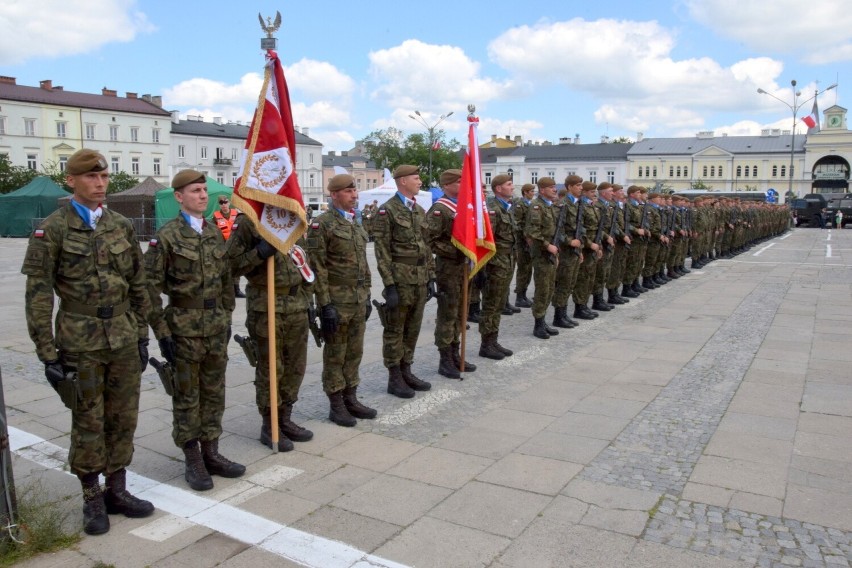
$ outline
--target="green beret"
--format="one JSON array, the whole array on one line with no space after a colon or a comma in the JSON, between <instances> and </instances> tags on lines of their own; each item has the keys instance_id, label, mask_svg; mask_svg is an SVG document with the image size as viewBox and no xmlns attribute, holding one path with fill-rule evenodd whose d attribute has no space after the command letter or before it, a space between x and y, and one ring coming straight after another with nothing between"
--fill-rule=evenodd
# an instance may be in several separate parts
<instances>
[{"instance_id":1,"label":"green beret","mask_svg":"<svg viewBox=\"0 0 852 568\"><path fill-rule=\"evenodd\" d=\"M614 187L612 183L608 182L602 182L598 185L597 189L600 191L601 190L611 189Z\"/></svg>"},{"instance_id":2,"label":"green beret","mask_svg":"<svg viewBox=\"0 0 852 568\"><path fill-rule=\"evenodd\" d=\"M586 192L587 191L593 191L597 189L596 183L587 181L582 183L582 191Z\"/></svg>"},{"instance_id":3,"label":"green beret","mask_svg":"<svg viewBox=\"0 0 852 568\"><path fill-rule=\"evenodd\" d=\"M182 170L173 177L171 185L173 189L180 189L192 183L205 183L206 181L204 174L194 170Z\"/></svg>"},{"instance_id":4,"label":"green beret","mask_svg":"<svg viewBox=\"0 0 852 568\"><path fill-rule=\"evenodd\" d=\"M612 186L614 191L619 191L624 189L622 185L618 184L613 184L613 186Z\"/></svg>"},{"instance_id":5,"label":"green beret","mask_svg":"<svg viewBox=\"0 0 852 568\"><path fill-rule=\"evenodd\" d=\"M441 186L448 185L456 182L460 180L462 175L462 171L458 169L448 169L441 173L439 180Z\"/></svg>"},{"instance_id":6,"label":"green beret","mask_svg":"<svg viewBox=\"0 0 852 568\"><path fill-rule=\"evenodd\" d=\"M496 187L511 181L512 178L506 174L499 174L492 179L491 184L492 189L496 188Z\"/></svg>"},{"instance_id":7,"label":"green beret","mask_svg":"<svg viewBox=\"0 0 852 568\"><path fill-rule=\"evenodd\" d=\"M355 188L355 178L348 174L339 174L332 177L329 181L328 186L328 191L333 192L350 188Z\"/></svg>"},{"instance_id":8,"label":"green beret","mask_svg":"<svg viewBox=\"0 0 852 568\"><path fill-rule=\"evenodd\" d=\"M582 177L574 174L566 176L564 183L565 187L573 185L581 184L583 181Z\"/></svg>"},{"instance_id":9,"label":"green beret","mask_svg":"<svg viewBox=\"0 0 852 568\"><path fill-rule=\"evenodd\" d=\"M90 172L97 172L106 170L108 166L106 160L102 154L94 150L88 149L81 149L73 154L68 160L66 166L65 173L69 175L78 175Z\"/></svg>"},{"instance_id":10,"label":"green beret","mask_svg":"<svg viewBox=\"0 0 852 568\"><path fill-rule=\"evenodd\" d=\"M641 193L641 186L632 185L628 187L627 191L628 195L631 195L635 193Z\"/></svg>"},{"instance_id":11,"label":"green beret","mask_svg":"<svg viewBox=\"0 0 852 568\"><path fill-rule=\"evenodd\" d=\"M521 189L522 193L535 189L534 185L530 183L524 183Z\"/></svg>"},{"instance_id":12,"label":"green beret","mask_svg":"<svg viewBox=\"0 0 852 568\"><path fill-rule=\"evenodd\" d=\"M648 197L650 199L654 199L663 197L664 196L658 193L650 193Z\"/></svg>"},{"instance_id":13,"label":"green beret","mask_svg":"<svg viewBox=\"0 0 852 568\"><path fill-rule=\"evenodd\" d=\"M556 182L553 178L549 177L543 177L538 180L537 184L540 189L546 187L556 186Z\"/></svg>"},{"instance_id":14,"label":"green beret","mask_svg":"<svg viewBox=\"0 0 852 568\"><path fill-rule=\"evenodd\" d=\"M410 165L400 165L396 167L393 173L393 178L395 179L412 175L419 175L420 168L418 166Z\"/></svg>"}]
</instances>

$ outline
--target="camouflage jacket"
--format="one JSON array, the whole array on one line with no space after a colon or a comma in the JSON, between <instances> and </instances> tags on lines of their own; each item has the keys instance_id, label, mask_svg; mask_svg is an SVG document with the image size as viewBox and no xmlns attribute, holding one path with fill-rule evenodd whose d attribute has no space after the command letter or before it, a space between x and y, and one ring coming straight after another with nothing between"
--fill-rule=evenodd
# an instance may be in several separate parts
<instances>
[{"instance_id":1,"label":"camouflage jacket","mask_svg":"<svg viewBox=\"0 0 852 568\"><path fill-rule=\"evenodd\" d=\"M427 213L428 235L428 242L434 254L452 262L462 263L466 257L452 242L452 233L456 210L440 200L437 200Z\"/></svg>"},{"instance_id":2,"label":"camouflage jacket","mask_svg":"<svg viewBox=\"0 0 852 568\"><path fill-rule=\"evenodd\" d=\"M230 324L235 305L233 284L225 241L220 230L212 223L204 221L201 235L197 233L180 214L160 228L150 243L145 255L145 264L152 307L150 322L157 339L170 335L186 337L205 337L225 332ZM169 304L164 309L161 293L169 297Z\"/></svg>"},{"instance_id":3,"label":"camouflage jacket","mask_svg":"<svg viewBox=\"0 0 852 568\"><path fill-rule=\"evenodd\" d=\"M600 220L600 213L597 207L587 201L584 205L583 214L583 223L585 231L583 242L584 248L591 249L591 245L594 243Z\"/></svg>"},{"instance_id":4,"label":"camouflage jacket","mask_svg":"<svg viewBox=\"0 0 852 568\"><path fill-rule=\"evenodd\" d=\"M314 291L319 307L328 304L357 304L366 302L370 294L371 276L366 254L367 233L358 223L347 221L336 208L332 208L312 221L308 232L307 247L316 276Z\"/></svg>"},{"instance_id":5,"label":"camouflage jacket","mask_svg":"<svg viewBox=\"0 0 852 568\"><path fill-rule=\"evenodd\" d=\"M560 209L554 205L546 203L541 197L536 197L532 202L526 216L526 222L524 228L524 236L532 241L530 253L534 258L543 255L548 254L546 249L549 244L552 244L552 240L556 231L557 221Z\"/></svg>"},{"instance_id":6,"label":"camouflage jacket","mask_svg":"<svg viewBox=\"0 0 852 568\"><path fill-rule=\"evenodd\" d=\"M246 290L247 311L267 312L267 276L266 261L259 257L254 247L261 242L261 237L251 220L241 213L235 221L228 243L228 252L234 277L245 276L249 284ZM275 261L274 279L275 285L275 313L289 314L307 310L312 293L312 284L306 282L290 257L277 251L273 257ZM299 244L305 244L300 239Z\"/></svg>"},{"instance_id":7,"label":"camouflage jacket","mask_svg":"<svg viewBox=\"0 0 852 568\"><path fill-rule=\"evenodd\" d=\"M505 209L498 199L492 196L486 199L486 208L490 217L491 226L495 241L497 255L512 255L514 250L517 227L515 218L510 210Z\"/></svg>"},{"instance_id":8,"label":"camouflage jacket","mask_svg":"<svg viewBox=\"0 0 852 568\"><path fill-rule=\"evenodd\" d=\"M517 237L520 240L524 238L524 234L526 223L526 219L529 211L536 199L537 198L532 199L528 205L523 197L521 197L514 200L513 201L512 211L517 228L518 226Z\"/></svg>"},{"instance_id":9,"label":"camouflage jacket","mask_svg":"<svg viewBox=\"0 0 852 568\"><path fill-rule=\"evenodd\" d=\"M86 352L104 349L117 349L148 337L147 320L151 306L147 292L141 250L131 223L121 215L106 209L94 230L82 220L71 203L49 215L30 238L21 272L27 276L25 304L27 326L39 359L44 362L58 359L57 349L69 352ZM78 313L86 309L98 311L104 316L128 301L130 306L111 318ZM55 337L51 322L54 304L54 293L61 301L55 324Z\"/></svg>"},{"instance_id":10,"label":"camouflage jacket","mask_svg":"<svg viewBox=\"0 0 852 568\"><path fill-rule=\"evenodd\" d=\"M380 206L373 223L374 248L379 273L384 286L399 284L408 285L425 285L428 280L435 278L434 261L431 250L427 244L428 234L425 211L420 205L416 205L413 211L408 209L398 196L394 196Z\"/></svg>"}]
</instances>

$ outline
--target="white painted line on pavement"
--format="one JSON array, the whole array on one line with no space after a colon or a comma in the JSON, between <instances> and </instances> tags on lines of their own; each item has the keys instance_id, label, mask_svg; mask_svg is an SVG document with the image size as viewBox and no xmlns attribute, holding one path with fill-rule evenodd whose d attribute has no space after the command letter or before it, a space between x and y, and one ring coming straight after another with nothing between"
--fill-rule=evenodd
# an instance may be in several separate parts
<instances>
[{"instance_id":1,"label":"white painted line on pavement","mask_svg":"<svg viewBox=\"0 0 852 568\"><path fill-rule=\"evenodd\" d=\"M831 245L826 245L826 258L831 258L832 256L832 249Z\"/></svg>"},{"instance_id":2,"label":"white painted line on pavement","mask_svg":"<svg viewBox=\"0 0 852 568\"><path fill-rule=\"evenodd\" d=\"M780 238L779 239L779 240L783 240L791 236L794 233L790 232L784 236Z\"/></svg>"},{"instance_id":3,"label":"white painted line on pavement","mask_svg":"<svg viewBox=\"0 0 852 568\"><path fill-rule=\"evenodd\" d=\"M167 539L166 533L175 530L180 519L215 530L231 538L257 547L307 567L326 568L408 568L401 564L372 555L341 542L317 536L289 527L235 507L128 471L127 477L128 489L139 497L152 501L156 508L178 517L177 521L163 521L161 528L161 540ZM66 450L25 431L9 426L10 448L16 454L48 468L71 474L65 470L65 462L58 460L56 456L67 454ZM266 477L267 481L278 478L294 468L278 469Z\"/></svg>"},{"instance_id":4,"label":"white painted line on pavement","mask_svg":"<svg viewBox=\"0 0 852 568\"><path fill-rule=\"evenodd\" d=\"M183 518L177 517L173 515L166 515L151 522L130 531L130 533L137 537L156 542L162 542L179 534L183 531L198 525Z\"/></svg>"},{"instance_id":5,"label":"white painted line on pavement","mask_svg":"<svg viewBox=\"0 0 852 568\"><path fill-rule=\"evenodd\" d=\"M753 256L759 256L761 253L778 243L771 243L754 253Z\"/></svg>"},{"instance_id":6,"label":"white painted line on pavement","mask_svg":"<svg viewBox=\"0 0 852 568\"><path fill-rule=\"evenodd\" d=\"M829 229L829 232L828 232L826 240L827 242L831 240L831 232Z\"/></svg>"},{"instance_id":7,"label":"white painted line on pavement","mask_svg":"<svg viewBox=\"0 0 852 568\"><path fill-rule=\"evenodd\" d=\"M384 414L374 422L385 425L403 425L415 420L428 413L437 407L442 405L462 395L460 391L449 389L430 391L427 395L419 397L404 405L393 412L388 414Z\"/></svg>"}]
</instances>

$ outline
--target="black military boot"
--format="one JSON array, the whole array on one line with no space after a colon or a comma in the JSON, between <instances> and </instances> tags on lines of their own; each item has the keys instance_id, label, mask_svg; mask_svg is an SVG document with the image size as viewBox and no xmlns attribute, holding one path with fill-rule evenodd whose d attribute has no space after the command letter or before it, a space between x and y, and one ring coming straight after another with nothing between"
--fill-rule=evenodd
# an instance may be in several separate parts
<instances>
[{"instance_id":1,"label":"black military boot","mask_svg":"<svg viewBox=\"0 0 852 568\"><path fill-rule=\"evenodd\" d=\"M421 380L412 373L411 368L411 364L403 361L400 364L400 369L404 382L415 391L429 391L431 388L431 383Z\"/></svg>"},{"instance_id":2,"label":"black military boot","mask_svg":"<svg viewBox=\"0 0 852 568\"><path fill-rule=\"evenodd\" d=\"M633 285L629 285L625 284L622 288L620 295L625 302L628 302L627 298L638 298L640 294L634 289Z\"/></svg>"},{"instance_id":3,"label":"black military boot","mask_svg":"<svg viewBox=\"0 0 852 568\"><path fill-rule=\"evenodd\" d=\"M532 303L526 295L526 290L523 290L516 293L515 306L519 308L532 308Z\"/></svg>"},{"instance_id":4,"label":"black military boot","mask_svg":"<svg viewBox=\"0 0 852 568\"><path fill-rule=\"evenodd\" d=\"M460 343L451 343L451 352L455 367L461 369ZM475 364L470 363L466 360L465 360L463 372L474 372L477 368Z\"/></svg>"},{"instance_id":5,"label":"black military boot","mask_svg":"<svg viewBox=\"0 0 852 568\"><path fill-rule=\"evenodd\" d=\"M498 342L499 332L492 334L493 337L492 342L495 348L499 351L505 356L508 357L513 355L513 351L508 349L504 347Z\"/></svg>"},{"instance_id":6,"label":"black military boot","mask_svg":"<svg viewBox=\"0 0 852 568\"><path fill-rule=\"evenodd\" d=\"M592 320L596 318L590 311L587 306L583 304L579 304L575 303L575 309L573 317L578 319L587 320Z\"/></svg>"},{"instance_id":7,"label":"black military boot","mask_svg":"<svg viewBox=\"0 0 852 568\"><path fill-rule=\"evenodd\" d=\"M616 289L608 289L607 292L608 297L607 302L611 305L622 305L628 303L618 295Z\"/></svg>"},{"instance_id":8,"label":"black military boot","mask_svg":"<svg viewBox=\"0 0 852 568\"><path fill-rule=\"evenodd\" d=\"M235 298L245 298L246 296L240 289L239 285L238 283L234 283L234 290Z\"/></svg>"},{"instance_id":9,"label":"black military boot","mask_svg":"<svg viewBox=\"0 0 852 568\"><path fill-rule=\"evenodd\" d=\"M573 322L568 318L567 313L567 307L556 307L554 313L552 325L559 328L574 328L577 324Z\"/></svg>"},{"instance_id":10,"label":"black military boot","mask_svg":"<svg viewBox=\"0 0 852 568\"><path fill-rule=\"evenodd\" d=\"M293 408L293 404L285 404L279 407L278 417L279 425L279 430L290 440L296 442L307 442L313 438L313 432L294 423L291 418Z\"/></svg>"},{"instance_id":11,"label":"black military boot","mask_svg":"<svg viewBox=\"0 0 852 568\"><path fill-rule=\"evenodd\" d=\"M642 287L647 288L645 289L652 290L658 288L660 285L654 282L652 277L648 276L644 276L642 280Z\"/></svg>"},{"instance_id":12,"label":"black military boot","mask_svg":"<svg viewBox=\"0 0 852 568\"><path fill-rule=\"evenodd\" d=\"M611 311L614 307L607 303L603 300L603 293L600 294L594 294L593 299L592 310L601 311Z\"/></svg>"},{"instance_id":13,"label":"black military boot","mask_svg":"<svg viewBox=\"0 0 852 568\"><path fill-rule=\"evenodd\" d=\"M495 360L501 360L505 358L505 356L496 346L496 338L495 334L482 335L481 344L479 352L479 356Z\"/></svg>"},{"instance_id":14,"label":"black military boot","mask_svg":"<svg viewBox=\"0 0 852 568\"><path fill-rule=\"evenodd\" d=\"M99 474L95 473L90 473L79 476L81 483L83 492L84 506L83 510L84 516L84 533L91 535L100 535L108 532L110 528L110 522L107 513L104 498L99 481Z\"/></svg>"},{"instance_id":15,"label":"black military boot","mask_svg":"<svg viewBox=\"0 0 852 568\"><path fill-rule=\"evenodd\" d=\"M558 329L547 324L546 319L544 323L544 328L547 333L551 336L555 336L560 334L559 333Z\"/></svg>"},{"instance_id":16,"label":"black military boot","mask_svg":"<svg viewBox=\"0 0 852 568\"><path fill-rule=\"evenodd\" d=\"M652 275L652 280L659 286L663 286L669 282L669 280L662 277L661 277L659 273L653 276Z\"/></svg>"},{"instance_id":17,"label":"black military boot","mask_svg":"<svg viewBox=\"0 0 852 568\"><path fill-rule=\"evenodd\" d=\"M271 421L270 411L268 410L261 413L262 417L262 424L260 436L260 442L272 450ZM285 452L292 451L294 448L293 442L286 437L279 429L279 438L277 446L279 452Z\"/></svg>"},{"instance_id":18,"label":"black military boot","mask_svg":"<svg viewBox=\"0 0 852 568\"><path fill-rule=\"evenodd\" d=\"M411 398L415 396L415 391L406 382L403 378L399 364L388 369L389 373L387 392L400 398Z\"/></svg>"},{"instance_id":19,"label":"black military boot","mask_svg":"<svg viewBox=\"0 0 852 568\"><path fill-rule=\"evenodd\" d=\"M550 339L550 334L546 331L545 326L545 322L543 317L539 318L534 318L534 325L533 334L536 338L543 339Z\"/></svg>"},{"instance_id":20,"label":"black military boot","mask_svg":"<svg viewBox=\"0 0 852 568\"><path fill-rule=\"evenodd\" d=\"M616 296L621 300L623 304L625 304L629 303L629 299L625 298L622 292L629 288L627 286L621 285L622 293L618 291L618 286L614 289Z\"/></svg>"},{"instance_id":21,"label":"black military boot","mask_svg":"<svg viewBox=\"0 0 852 568\"><path fill-rule=\"evenodd\" d=\"M454 361L452 355L451 347L447 346L439 349L440 360L439 361L439 374L448 378L456 379L460 379L461 377L459 370Z\"/></svg>"},{"instance_id":22,"label":"black military boot","mask_svg":"<svg viewBox=\"0 0 852 568\"><path fill-rule=\"evenodd\" d=\"M373 419L378 415L376 410L365 405L357 399L357 386L351 386L345 388L343 391L343 401L350 415L356 418L365 419Z\"/></svg>"},{"instance_id":23,"label":"black military boot","mask_svg":"<svg viewBox=\"0 0 852 568\"><path fill-rule=\"evenodd\" d=\"M480 307L480 302L470 303L469 305L467 321L474 323L479 323Z\"/></svg>"},{"instance_id":24,"label":"black military boot","mask_svg":"<svg viewBox=\"0 0 852 568\"><path fill-rule=\"evenodd\" d=\"M517 309L519 313L521 309L514 308L510 305L508 301L507 301L503 308L502 307L501 315L508 316L514 315L516 313L514 309Z\"/></svg>"},{"instance_id":25,"label":"black military boot","mask_svg":"<svg viewBox=\"0 0 852 568\"><path fill-rule=\"evenodd\" d=\"M506 306L510 309L511 309L513 313L519 313L522 311L520 307L517 307L513 305L509 302L507 297L507 299Z\"/></svg>"},{"instance_id":26,"label":"black military boot","mask_svg":"<svg viewBox=\"0 0 852 568\"><path fill-rule=\"evenodd\" d=\"M647 292L650 290L648 288L644 287L643 283L644 277L641 281L638 277L636 280L636 284L638 288L636 292L642 293Z\"/></svg>"},{"instance_id":27,"label":"black military boot","mask_svg":"<svg viewBox=\"0 0 852 568\"><path fill-rule=\"evenodd\" d=\"M678 267L681 274L682 275L688 274L692 271L686 267L685 264L684 264L679 267Z\"/></svg>"},{"instance_id":28,"label":"black military boot","mask_svg":"<svg viewBox=\"0 0 852 568\"><path fill-rule=\"evenodd\" d=\"M352 427L356 425L357 421L350 412L345 404L343 396L343 391L336 392L327 394L330 404L329 420L336 424L345 427Z\"/></svg>"},{"instance_id":29,"label":"black military boot","mask_svg":"<svg viewBox=\"0 0 852 568\"><path fill-rule=\"evenodd\" d=\"M240 477L244 474L246 469L244 465L231 461L220 454L218 450L219 438L207 441L203 440L200 442L203 460L205 467L209 474L227 478L235 478Z\"/></svg>"},{"instance_id":30,"label":"black military boot","mask_svg":"<svg viewBox=\"0 0 852 568\"><path fill-rule=\"evenodd\" d=\"M123 468L105 477L106 479L106 490L104 493L104 501L107 513L112 514L122 514L131 518L143 518L151 515L154 511L154 507L152 503L146 500L139 499L130 494L126 489L126 470Z\"/></svg>"},{"instance_id":31,"label":"black military boot","mask_svg":"<svg viewBox=\"0 0 852 568\"><path fill-rule=\"evenodd\" d=\"M213 482L205 466L201 453L198 440L194 439L189 441L184 445L183 450L185 457L185 479L192 490L200 491L205 491L213 488Z\"/></svg>"}]
</instances>

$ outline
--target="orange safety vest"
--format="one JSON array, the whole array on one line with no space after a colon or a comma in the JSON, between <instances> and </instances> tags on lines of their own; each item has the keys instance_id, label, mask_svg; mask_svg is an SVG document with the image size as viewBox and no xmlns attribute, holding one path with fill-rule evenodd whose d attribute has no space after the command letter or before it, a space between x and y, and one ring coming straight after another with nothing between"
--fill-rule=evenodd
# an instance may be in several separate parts
<instances>
[{"instance_id":1,"label":"orange safety vest","mask_svg":"<svg viewBox=\"0 0 852 568\"><path fill-rule=\"evenodd\" d=\"M234 208L230 208L229 218L225 219L220 210L215 211L213 215L218 228L222 233L225 240L228 240L232 230L232 226L239 212Z\"/></svg>"}]
</instances>

